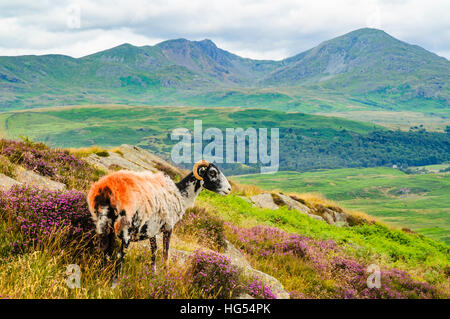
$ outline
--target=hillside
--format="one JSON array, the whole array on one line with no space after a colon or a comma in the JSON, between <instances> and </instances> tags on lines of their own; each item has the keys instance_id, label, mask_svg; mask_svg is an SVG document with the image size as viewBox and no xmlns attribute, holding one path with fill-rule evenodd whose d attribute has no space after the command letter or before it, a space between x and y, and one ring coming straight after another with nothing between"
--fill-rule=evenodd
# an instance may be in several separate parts
<instances>
[{"instance_id":1,"label":"hillside","mask_svg":"<svg viewBox=\"0 0 450 319\"><path fill-rule=\"evenodd\" d=\"M224 132L226 128L279 128L280 144L280 170L310 171L314 169L356 167L391 166L411 166L439 164L450 160L450 134L419 131L404 132L387 130L382 127L362 122L351 121L339 118L312 115L301 113L288 113L263 109L168 107L123 106L96 105L44 109L4 113L0 114L0 135L14 139L23 136L58 147L85 147L95 145L110 147L124 143L137 145L168 159L175 141L170 140L171 130L184 127L193 130L194 120L202 119L203 131L210 127L218 128ZM224 164L224 170L231 174L240 174L260 171L256 165Z\"/></svg>"},{"instance_id":2,"label":"hillside","mask_svg":"<svg viewBox=\"0 0 450 319\"><path fill-rule=\"evenodd\" d=\"M175 230L170 266L167 273L162 270L161 257L158 253L158 270L155 275L150 272L150 261L147 243L131 245L126 256L124 274L116 288L111 289L109 280L112 268L101 264L101 255L93 248L92 226L87 209L85 192L90 183L108 171L122 168L137 169L162 170L177 180L183 172L142 149L126 145L110 150L95 148L67 151L49 148L40 143L0 140L0 177L1 181L0 212L0 281L0 297L8 298L259 298L448 298L448 265L450 257L448 246L407 230L395 230L373 221L365 215L342 209L322 199L300 194L285 195L278 192L265 193L255 187L247 187L234 183L232 195L224 197L205 191L201 193L193 209L188 212ZM79 264L82 272L82 289L69 289L66 285L66 265L75 263ZM366 284L369 264L377 264L381 270L381 287L369 289ZM61 187L57 191L51 185Z\"/></svg>"},{"instance_id":3,"label":"hillside","mask_svg":"<svg viewBox=\"0 0 450 319\"><path fill-rule=\"evenodd\" d=\"M319 88L330 89L345 93L349 93L369 104L374 104L390 102L393 106L396 102L412 103L411 108L420 108L427 104L429 100L435 99L442 102L442 108L448 106L448 101L450 73L450 64L448 60L433 54L418 46L411 45L396 39L382 31L373 29L361 29L325 42L310 50L285 60L286 66L279 68L261 81L270 85L279 85L294 86L301 83L315 85Z\"/></svg>"},{"instance_id":4,"label":"hillside","mask_svg":"<svg viewBox=\"0 0 450 319\"><path fill-rule=\"evenodd\" d=\"M385 167L350 169L322 170L302 173L296 172L281 172L271 175L254 174L234 177L238 182L254 185L266 189L277 189L287 192L318 192L346 208L363 211L382 220L387 223L399 227L406 227L435 239L450 243L450 211L449 192L450 174L444 170L448 165L439 165L437 170L434 165L421 167L419 173L407 174L401 170ZM430 171L433 167L434 171Z\"/></svg>"},{"instance_id":5,"label":"hillside","mask_svg":"<svg viewBox=\"0 0 450 319\"><path fill-rule=\"evenodd\" d=\"M281 61L255 60L240 57L217 47L211 40L191 41L184 39L169 40L153 46L138 47L126 44L77 59L60 55L0 57L0 110L20 109L53 105L67 105L93 103L108 103L160 105L231 106L253 106L312 113L321 112L370 110L375 111L408 111L425 113L429 116L449 116L448 110L450 94L449 82L450 62L417 46L400 41L380 30L370 29L360 29L327 41L312 49Z\"/></svg>"}]
</instances>

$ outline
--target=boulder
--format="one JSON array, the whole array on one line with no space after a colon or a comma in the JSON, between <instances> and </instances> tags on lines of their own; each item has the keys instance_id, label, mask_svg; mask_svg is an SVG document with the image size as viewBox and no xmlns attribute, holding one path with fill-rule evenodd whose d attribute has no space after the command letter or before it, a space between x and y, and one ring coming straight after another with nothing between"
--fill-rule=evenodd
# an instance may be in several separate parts
<instances>
[{"instance_id":1,"label":"boulder","mask_svg":"<svg viewBox=\"0 0 450 319\"><path fill-rule=\"evenodd\" d=\"M334 215L334 219L336 223L340 222L347 223L347 215L343 213L335 211L333 211Z\"/></svg>"},{"instance_id":2,"label":"boulder","mask_svg":"<svg viewBox=\"0 0 450 319\"><path fill-rule=\"evenodd\" d=\"M306 214L310 214L311 211L310 208L296 200L295 200L288 196L283 194L276 194L277 197L278 195L279 200L281 200L283 204L290 208L291 209L297 210L301 213Z\"/></svg>"},{"instance_id":3,"label":"boulder","mask_svg":"<svg viewBox=\"0 0 450 319\"><path fill-rule=\"evenodd\" d=\"M278 205L276 205L271 194L269 193L263 193L261 194L255 195L251 197L250 198L251 201L257 206L261 208L268 209L278 209Z\"/></svg>"},{"instance_id":4,"label":"boulder","mask_svg":"<svg viewBox=\"0 0 450 319\"><path fill-rule=\"evenodd\" d=\"M160 159L154 155L136 146L126 145L128 144L124 144L119 147L123 154L123 158L136 165L146 170L150 170L155 171L155 162L160 161Z\"/></svg>"},{"instance_id":5,"label":"boulder","mask_svg":"<svg viewBox=\"0 0 450 319\"><path fill-rule=\"evenodd\" d=\"M265 285L269 286L272 292L276 295L278 299L289 299L290 297L289 293L285 290L282 284L275 278L265 273L258 270L254 269L239 250L227 240L226 241L227 247L223 255L227 256L231 261L232 265L241 270L245 274L251 277L256 278L262 281ZM186 251L172 248L170 251L170 257L173 262L179 266L185 265L189 260L193 253ZM243 293L236 298L239 299L251 299L254 298L245 293Z\"/></svg>"},{"instance_id":6,"label":"boulder","mask_svg":"<svg viewBox=\"0 0 450 319\"><path fill-rule=\"evenodd\" d=\"M349 226L348 221L348 215L341 209L337 207L336 208L332 207L326 207L320 204L316 204L315 207L314 211L318 214L320 214L327 223L330 224L337 226Z\"/></svg>"},{"instance_id":7,"label":"boulder","mask_svg":"<svg viewBox=\"0 0 450 319\"><path fill-rule=\"evenodd\" d=\"M276 295L277 299L289 299L290 297L289 293L285 290L283 286L276 278L258 270L254 269L240 251L226 239L227 248L224 255L231 259L233 265L242 270L246 274L251 277L256 278L260 280L265 284L270 287L271 291Z\"/></svg>"},{"instance_id":8,"label":"boulder","mask_svg":"<svg viewBox=\"0 0 450 319\"><path fill-rule=\"evenodd\" d=\"M326 222L321 216L313 214L308 214L309 217L314 219Z\"/></svg>"},{"instance_id":9,"label":"boulder","mask_svg":"<svg viewBox=\"0 0 450 319\"><path fill-rule=\"evenodd\" d=\"M322 213L322 218L329 224L334 224L335 222L333 218L332 214L331 214L327 211L326 211Z\"/></svg>"},{"instance_id":10,"label":"boulder","mask_svg":"<svg viewBox=\"0 0 450 319\"><path fill-rule=\"evenodd\" d=\"M186 251L178 249L172 248L170 250L170 258L173 262L179 266L182 266L186 264L192 254L191 252Z\"/></svg>"},{"instance_id":11,"label":"boulder","mask_svg":"<svg viewBox=\"0 0 450 319\"><path fill-rule=\"evenodd\" d=\"M144 171L145 168L135 164L124 158L121 155L114 152L108 152L109 155L105 157L103 156L99 156L95 154L91 154L85 158L85 161L92 165L97 167L106 171L111 170L114 168L124 169L136 171Z\"/></svg>"},{"instance_id":12,"label":"boulder","mask_svg":"<svg viewBox=\"0 0 450 319\"><path fill-rule=\"evenodd\" d=\"M32 171L24 169L25 168L19 167L16 170L16 180L21 183L29 185L38 187L40 189L46 189L50 190L61 191L66 190L66 185L62 183L54 181L49 178L45 176L42 176Z\"/></svg>"},{"instance_id":13,"label":"boulder","mask_svg":"<svg viewBox=\"0 0 450 319\"><path fill-rule=\"evenodd\" d=\"M106 171L123 169L137 171L151 171L153 172L162 171L173 178L176 174L183 175L182 171L171 164L152 154L141 148L134 146L124 144L119 147L118 152L114 152L108 151L108 156L99 156L96 154L91 154L87 157L85 159L88 163Z\"/></svg>"},{"instance_id":14,"label":"boulder","mask_svg":"<svg viewBox=\"0 0 450 319\"><path fill-rule=\"evenodd\" d=\"M0 173L0 191L5 191L9 190L12 186L17 185L19 185L23 184L5 175Z\"/></svg>"}]
</instances>

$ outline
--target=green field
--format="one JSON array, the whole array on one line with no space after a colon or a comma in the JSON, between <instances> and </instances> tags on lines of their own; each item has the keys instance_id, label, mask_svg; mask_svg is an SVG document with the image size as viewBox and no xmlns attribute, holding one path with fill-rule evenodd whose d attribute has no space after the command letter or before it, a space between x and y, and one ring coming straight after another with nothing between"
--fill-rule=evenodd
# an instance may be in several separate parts
<instances>
[{"instance_id":1,"label":"green field","mask_svg":"<svg viewBox=\"0 0 450 319\"><path fill-rule=\"evenodd\" d=\"M319 130L326 124L326 130L316 132L323 138L332 137L332 132L344 129L361 134L367 133L376 128L382 129L376 125L337 118L311 115L300 113L288 113L259 109L222 108L172 107L127 106L113 105L95 105L91 106L78 106L34 109L36 110L0 113L0 129L7 133L7 137L16 138L20 135L26 135L31 138L43 141L53 146L66 147L76 147L89 146L95 144L103 146L112 146L124 143L143 145L151 144L147 137L164 138L175 128L184 127L192 129L194 120L203 120L203 128L212 127L224 128L231 127L265 127L296 128L308 130Z\"/></svg>"},{"instance_id":2,"label":"green field","mask_svg":"<svg viewBox=\"0 0 450 319\"><path fill-rule=\"evenodd\" d=\"M302 113L290 113L265 109L218 107L203 108L197 107L153 107L147 106L93 105L58 107L0 113L0 136L14 139L25 135L33 140L43 142L54 147L83 147L95 145L109 147L125 143L140 146L167 159L169 158L172 147L176 142L171 140L170 135L174 129L183 127L193 130L194 120L202 120L203 130L211 127L218 128L223 132L228 128L279 128L280 146L280 171L309 171L317 169L332 169L350 167L367 167L401 165L412 166L439 164L450 160L450 134L420 131L414 132L393 131L371 123L353 121L336 117L321 116ZM228 174L243 174L260 172L257 165L226 164L224 168ZM202 146L207 146L206 140Z\"/></svg>"},{"instance_id":3,"label":"green field","mask_svg":"<svg viewBox=\"0 0 450 319\"><path fill-rule=\"evenodd\" d=\"M317 115L322 115L340 117L357 121L361 121L368 122L387 127L391 129L398 129L407 131L414 127L426 129L428 131L445 131L446 127L450 124L450 119L449 115L433 113L434 112L425 113L409 111L405 111L401 112L397 111L375 111L369 109L365 110L357 110L337 112L318 112Z\"/></svg>"},{"instance_id":4,"label":"green field","mask_svg":"<svg viewBox=\"0 0 450 319\"><path fill-rule=\"evenodd\" d=\"M407 227L436 239L450 243L450 173L436 173L408 175L397 169L377 167L379 168L324 170L320 171L302 173L292 172L280 172L274 175L255 174L235 177L239 182L257 185L266 189L278 189L288 192L295 192L299 193L316 192L321 193L328 198L336 201L341 205L347 208L363 211L379 218L389 224L401 227Z\"/></svg>"}]
</instances>

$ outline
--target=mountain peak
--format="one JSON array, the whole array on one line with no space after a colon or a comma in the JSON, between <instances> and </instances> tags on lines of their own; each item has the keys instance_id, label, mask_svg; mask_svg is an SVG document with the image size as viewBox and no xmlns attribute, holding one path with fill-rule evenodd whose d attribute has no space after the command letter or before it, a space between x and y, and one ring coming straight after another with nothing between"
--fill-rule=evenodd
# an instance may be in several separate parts
<instances>
[{"instance_id":1,"label":"mountain peak","mask_svg":"<svg viewBox=\"0 0 450 319\"><path fill-rule=\"evenodd\" d=\"M205 40L197 41L200 45L201 44L211 46L217 47L215 43L212 40L208 39L203 39Z\"/></svg>"}]
</instances>

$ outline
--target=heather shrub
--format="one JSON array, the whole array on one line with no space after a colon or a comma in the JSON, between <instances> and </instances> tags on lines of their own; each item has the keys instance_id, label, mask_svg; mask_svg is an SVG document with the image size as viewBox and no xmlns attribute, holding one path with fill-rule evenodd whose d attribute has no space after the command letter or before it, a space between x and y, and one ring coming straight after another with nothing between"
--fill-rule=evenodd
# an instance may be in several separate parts
<instances>
[{"instance_id":1,"label":"heather shrub","mask_svg":"<svg viewBox=\"0 0 450 319\"><path fill-rule=\"evenodd\" d=\"M257 279L255 279L248 284L247 289L250 295L258 299L276 299L276 295L271 291L270 287L264 284L261 280Z\"/></svg>"},{"instance_id":2,"label":"heather shrub","mask_svg":"<svg viewBox=\"0 0 450 319\"><path fill-rule=\"evenodd\" d=\"M66 150L52 149L42 143L35 143L28 140L19 141L0 139L0 154L8 158L13 163L21 165L43 176L47 176L56 181L61 182L67 185L69 189L79 189L83 190L88 188L91 182L97 180L99 176L104 173L93 168L86 162L73 156Z\"/></svg>"},{"instance_id":3,"label":"heather shrub","mask_svg":"<svg viewBox=\"0 0 450 319\"><path fill-rule=\"evenodd\" d=\"M77 191L70 191L64 192L40 190L34 187L17 185L6 191L0 191L0 218L8 224L12 231L19 231L22 235L21 240L17 240L11 243L13 252L18 252L23 251L30 247L38 246L56 233L58 233L58 240L62 245L67 244L73 241L81 241L90 246L93 239L94 227L88 208L84 193Z\"/></svg>"},{"instance_id":4,"label":"heather shrub","mask_svg":"<svg viewBox=\"0 0 450 319\"><path fill-rule=\"evenodd\" d=\"M191 266L189 272L191 284L199 288L205 297L222 298L230 298L234 296L240 288L239 287L239 278L240 274L238 270L231 264L231 260L227 257L221 254L214 252L204 252L198 249L194 254L191 261Z\"/></svg>"},{"instance_id":5,"label":"heather shrub","mask_svg":"<svg viewBox=\"0 0 450 319\"><path fill-rule=\"evenodd\" d=\"M336 256L330 262L331 273L334 278L339 278L339 284L338 292L341 298L382 298L397 299L426 298L434 298L445 297L445 293L442 293L437 289L428 283L415 280L407 272L396 269L382 269L380 274L381 284L381 288L369 288L367 285L367 279L371 273L367 273L367 265L341 256Z\"/></svg>"},{"instance_id":6,"label":"heather shrub","mask_svg":"<svg viewBox=\"0 0 450 319\"><path fill-rule=\"evenodd\" d=\"M195 207L187 210L181 221L176 226L176 233L187 236L194 236L196 241L214 250L220 251L226 247L226 240L224 232L224 222L220 217L209 214L205 208Z\"/></svg>"},{"instance_id":7,"label":"heather shrub","mask_svg":"<svg viewBox=\"0 0 450 319\"><path fill-rule=\"evenodd\" d=\"M309 297L344 298L437 298L448 295L426 282L415 280L407 272L396 269L381 269L381 287L369 289L367 285L367 278L371 275L367 271L368 264L347 253L344 249L331 240L316 240L295 234L289 234L277 228L262 226L243 228L227 223L226 227L230 234L230 239L241 249L264 271L268 272L279 279L288 278L287 286L294 291L291 296ZM305 282L309 283L316 280L320 281L316 285L317 289L311 285L299 290L297 288ZM315 276L305 277L308 272L315 274ZM285 274L289 267L289 275Z\"/></svg>"}]
</instances>

